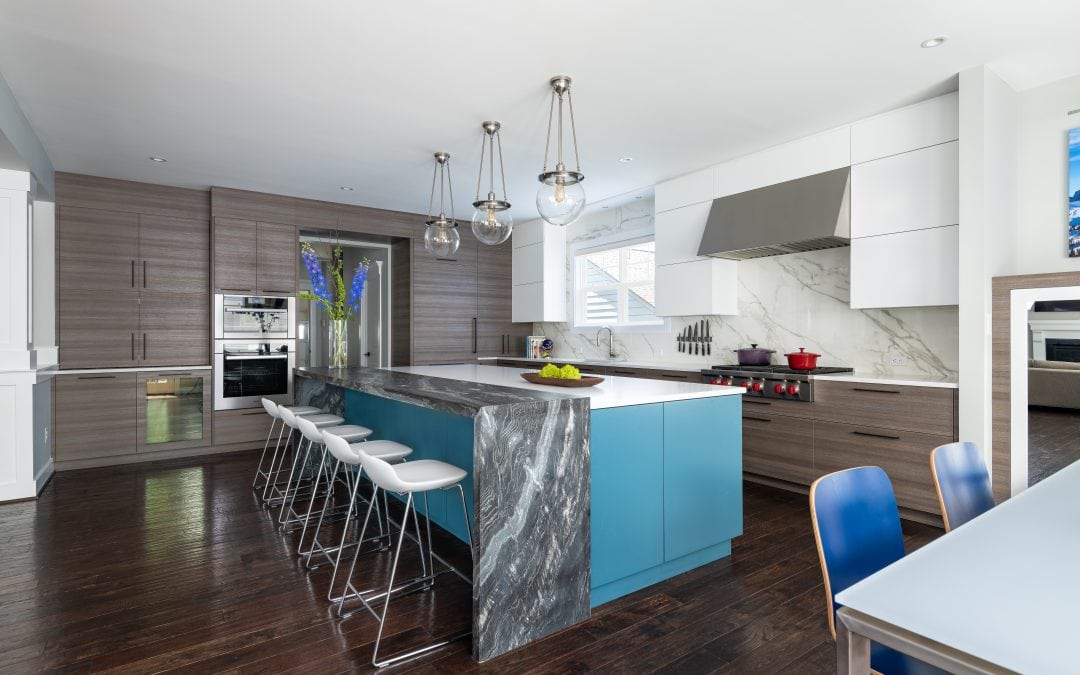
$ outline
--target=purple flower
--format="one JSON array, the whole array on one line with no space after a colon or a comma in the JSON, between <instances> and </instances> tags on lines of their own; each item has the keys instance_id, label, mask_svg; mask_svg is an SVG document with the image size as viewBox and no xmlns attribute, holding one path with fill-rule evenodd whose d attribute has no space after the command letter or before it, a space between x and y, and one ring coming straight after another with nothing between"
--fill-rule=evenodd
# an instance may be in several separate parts
<instances>
[{"instance_id":1,"label":"purple flower","mask_svg":"<svg viewBox=\"0 0 1080 675\"><path fill-rule=\"evenodd\" d=\"M313 291L318 300L328 307L331 305L332 301L324 273L316 253L312 247L305 242L302 246L302 257L310 278Z\"/></svg>"},{"instance_id":2,"label":"purple flower","mask_svg":"<svg viewBox=\"0 0 1080 675\"><path fill-rule=\"evenodd\" d=\"M353 278L348 297L348 303L350 310L354 313L359 313L360 301L369 267L367 260L362 260L357 267Z\"/></svg>"}]
</instances>

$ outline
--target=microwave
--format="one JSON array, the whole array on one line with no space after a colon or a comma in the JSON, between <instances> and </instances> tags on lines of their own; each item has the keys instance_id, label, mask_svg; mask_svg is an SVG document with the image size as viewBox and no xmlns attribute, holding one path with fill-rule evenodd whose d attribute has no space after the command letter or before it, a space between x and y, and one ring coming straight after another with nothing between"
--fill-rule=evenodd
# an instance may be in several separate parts
<instances>
[{"instance_id":1,"label":"microwave","mask_svg":"<svg viewBox=\"0 0 1080 675\"><path fill-rule=\"evenodd\" d=\"M287 296L254 296L214 294L214 339L265 340L295 339L295 298Z\"/></svg>"}]
</instances>

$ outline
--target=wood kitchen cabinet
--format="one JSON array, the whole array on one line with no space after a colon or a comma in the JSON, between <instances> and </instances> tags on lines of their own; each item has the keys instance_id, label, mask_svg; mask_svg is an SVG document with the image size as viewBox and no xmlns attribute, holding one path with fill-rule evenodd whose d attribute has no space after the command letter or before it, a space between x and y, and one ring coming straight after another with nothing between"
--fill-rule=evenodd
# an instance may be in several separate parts
<instances>
[{"instance_id":1,"label":"wood kitchen cabinet","mask_svg":"<svg viewBox=\"0 0 1080 675\"><path fill-rule=\"evenodd\" d=\"M532 323L512 323L512 295L506 291L511 288L513 252L510 241L498 246L478 245L476 273L477 335L477 353L481 356L502 355L519 356L524 354L525 338L531 333Z\"/></svg>"},{"instance_id":2,"label":"wood kitchen cabinet","mask_svg":"<svg viewBox=\"0 0 1080 675\"><path fill-rule=\"evenodd\" d=\"M813 407L815 419L887 429L898 429L953 438L955 431L954 399L957 390L948 388L906 386L820 380L815 382Z\"/></svg>"},{"instance_id":3,"label":"wood kitchen cabinet","mask_svg":"<svg viewBox=\"0 0 1080 675\"><path fill-rule=\"evenodd\" d=\"M265 442L270 432L272 420L261 407L256 409L222 410L213 412L213 443L218 446L240 444L250 444L254 447Z\"/></svg>"},{"instance_id":4,"label":"wood kitchen cabinet","mask_svg":"<svg viewBox=\"0 0 1080 675\"><path fill-rule=\"evenodd\" d=\"M54 387L55 427L55 458L58 463L133 454L137 448L136 427L136 374L132 372L116 373L57 375Z\"/></svg>"},{"instance_id":5,"label":"wood kitchen cabinet","mask_svg":"<svg viewBox=\"0 0 1080 675\"><path fill-rule=\"evenodd\" d=\"M214 287L216 291L231 293L277 295L295 295L297 286L296 269L298 262L298 242L295 225L231 218L215 218L213 243L214 265Z\"/></svg>"},{"instance_id":6,"label":"wood kitchen cabinet","mask_svg":"<svg viewBox=\"0 0 1080 675\"><path fill-rule=\"evenodd\" d=\"M210 446L211 440L212 380L210 370L200 370L185 372L171 370L158 372L139 371L136 386L136 423L138 452L157 452Z\"/></svg>"},{"instance_id":7,"label":"wood kitchen cabinet","mask_svg":"<svg viewBox=\"0 0 1080 675\"><path fill-rule=\"evenodd\" d=\"M260 295L295 295L297 287L298 241L295 225L289 224L258 222L256 230L256 289Z\"/></svg>"},{"instance_id":8,"label":"wood kitchen cabinet","mask_svg":"<svg viewBox=\"0 0 1080 675\"><path fill-rule=\"evenodd\" d=\"M463 236L463 241L454 256L447 258L436 258L426 251L422 238L413 241L413 352L413 362L417 364L442 364L474 361L479 354L477 300L477 243Z\"/></svg>"},{"instance_id":9,"label":"wood kitchen cabinet","mask_svg":"<svg viewBox=\"0 0 1080 675\"><path fill-rule=\"evenodd\" d=\"M743 471L805 485L816 479L814 467L814 424L812 420L764 412L752 406L745 406L742 416L743 434Z\"/></svg>"},{"instance_id":10,"label":"wood kitchen cabinet","mask_svg":"<svg viewBox=\"0 0 1080 675\"><path fill-rule=\"evenodd\" d=\"M200 365L209 364L209 265L210 233L208 221L89 208L61 206L58 221L58 341L60 366L65 369L127 367L143 365Z\"/></svg>"}]
</instances>

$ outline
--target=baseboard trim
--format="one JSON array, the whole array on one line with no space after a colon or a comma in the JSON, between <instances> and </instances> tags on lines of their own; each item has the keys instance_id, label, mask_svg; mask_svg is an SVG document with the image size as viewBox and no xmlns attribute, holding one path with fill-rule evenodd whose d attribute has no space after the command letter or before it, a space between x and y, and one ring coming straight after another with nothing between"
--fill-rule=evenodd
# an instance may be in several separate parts
<instances>
[{"instance_id":1,"label":"baseboard trim","mask_svg":"<svg viewBox=\"0 0 1080 675\"><path fill-rule=\"evenodd\" d=\"M39 496L47 484L52 478L55 472L54 465L54 461L51 457L48 461L38 472L35 476L36 494Z\"/></svg>"},{"instance_id":2,"label":"baseboard trim","mask_svg":"<svg viewBox=\"0 0 1080 675\"><path fill-rule=\"evenodd\" d=\"M95 468L165 460L178 459L258 449L262 448L264 440L255 442L239 443L227 445L207 446L158 452L147 452L99 458L61 461L55 461L55 468L57 472L90 468Z\"/></svg>"}]
</instances>

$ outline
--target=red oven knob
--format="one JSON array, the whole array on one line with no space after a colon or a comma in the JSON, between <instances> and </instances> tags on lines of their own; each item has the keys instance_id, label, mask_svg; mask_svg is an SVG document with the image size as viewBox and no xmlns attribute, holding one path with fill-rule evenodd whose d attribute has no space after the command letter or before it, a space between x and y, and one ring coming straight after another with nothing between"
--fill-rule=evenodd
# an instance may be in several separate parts
<instances>
[{"instance_id":1,"label":"red oven knob","mask_svg":"<svg viewBox=\"0 0 1080 675\"><path fill-rule=\"evenodd\" d=\"M774 390L776 394L783 394L784 392L784 385L780 384L778 384L774 386Z\"/></svg>"},{"instance_id":2,"label":"red oven knob","mask_svg":"<svg viewBox=\"0 0 1080 675\"><path fill-rule=\"evenodd\" d=\"M714 380L711 380L711 384L715 385L720 384L721 384L720 380L716 379L712 379Z\"/></svg>"},{"instance_id":3,"label":"red oven knob","mask_svg":"<svg viewBox=\"0 0 1080 675\"><path fill-rule=\"evenodd\" d=\"M763 388L762 384L760 383L753 383L752 386L752 390L755 392L761 392Z\"/></svg>"},{"instance_id":4,"label":"red oven knob","mask_svg":"<svg viewBox=\"0 0 1080 675\"><path fill-rule=\"evenodd\" d=\"M798 385L794 384L789 384L787 387L787 394L794 396L798 394L799 389Z\"/></svg>"},{"instance_id":5,"label":"red oven knob","mask_svg":"<svg viewBox=\"0 0 1080 675\"><path fill-rule=\"evenodd\" d=\"M733 381L730 379L724 379L722 382L723 385L732 385Z\"/></svg>"},{"instance_id":6,"label":"red oven knob","mask_svg":"<svg viewBox=\"0 0 1080 675\"><path fill-rule=\"evenodd\" d=\"M742 383L742 386L748 390L750 390L752 386L750 381L746 381Z\"/></svg>"}]
</instances>

